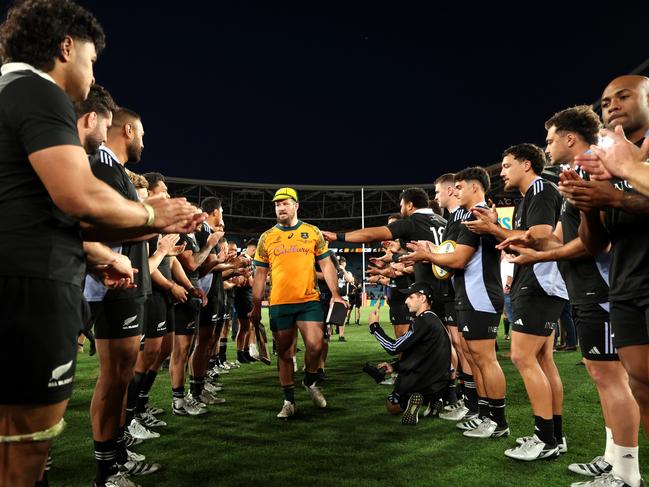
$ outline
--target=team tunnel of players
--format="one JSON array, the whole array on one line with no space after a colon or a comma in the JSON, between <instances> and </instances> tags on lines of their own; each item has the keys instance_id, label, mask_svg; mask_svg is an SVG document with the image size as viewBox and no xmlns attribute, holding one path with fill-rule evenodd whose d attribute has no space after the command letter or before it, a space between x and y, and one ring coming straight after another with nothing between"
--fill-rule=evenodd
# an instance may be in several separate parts
<instances>
[{"instance_id":1,"label":"team tunnel of players","mask_svg":"<svg viewBox=\"0 0 649 487\"><path fill-rule=\"evenodd\" d=\"M404 188L396 212L382 226L358 229L320 229L298 218L300 195L293 187L278 188L273 198L277 224L242 247L227 241L221 200L209 196L197 206L169 195L163 174L132 174L124 165L139 161L144 147L144 120L135 110L118 105L93 76L92 65L106 44L103 30L91 13L68 0L28 0L17 3L0 28L0 206L3 219L1 260L0 361L5 382L0 394L0 486L48 486L47 471L57 465L48 453L50 444L64 429L63 416L72 391L77 350L87 338L98 359L99 374L90 409L96 463L95 486L135 486L135 476L154 474L162 467L137 453L137 444L160 436L162 408L148 401L158 373L168 368L171 381L168 404L173 414L192 420L225 402L220 377L249 362L276 363L281 388L278 420L298 420L295 374L316 408L328 407L322 390L329 342L335 326L343 342L345 318L360 322L360 283L329 248L329 242L381 243L386 253L370 260L366 281L386 285L392 330L383 330L376 309L370 314L369 331L393 360L365 366L368 374L393 387L384 406L405 425L416 425L421 417L434 416L457 423L458 433L478 441L511 436L506 409L507 381L496 356L496 340L503 313L511 346L511 359L523 380L534 419L527 431L517 432L504 456L520 462L554 458L569 451L563 430L563 385L553 357L559 319L570 305L584 364L598 391L607 443L589 462L570 464L569 469L585 478L572 486L643 486L638 459L640 421L649 432L649 178L646 165L649 143L649 79L641 76L617 76L602 90L602 119L588 106L568 107L545 120L545 148L524 142L504 149L500 174L506 190L521 193L511 230L500 225L496 207L489 202L490 179L485 169L476 165L436 178L434 198L421 188ZM545 165L561 166L558 185L542 177ZM296 362L298 330L304 343L304 364ZM261 322L262 305L268 305L269 331ZM343 318L326 318L335 305L343 310ZM30 343L33 354L23 354L21 343ZM55 17L60 21L45 25L37 19ZM237 349L228 351L229 336Z\"/></svg>"}]
</instances>

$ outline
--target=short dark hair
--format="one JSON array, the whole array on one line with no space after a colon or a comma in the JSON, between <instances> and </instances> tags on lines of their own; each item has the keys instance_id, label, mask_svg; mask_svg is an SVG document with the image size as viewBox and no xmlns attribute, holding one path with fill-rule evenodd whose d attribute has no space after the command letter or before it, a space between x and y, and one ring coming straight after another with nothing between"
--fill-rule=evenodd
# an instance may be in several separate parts
<instances>
[{"instance_id":1,"label":"short dark hair","mask_svg":"<svg viewBox=\"0 0 649 487\"><path fill-rule=\"evenodd\" d=\"M74 108L76 113L77 119L80 119L83 115L94 112L106 116L113 112L117 107L111 95L103 86L94 83L91 87L87 98L83 101L74 103Z\"/></svg>"},{"instance_id":2,"label":"short dark hair","mask_svg":"<svg viewBox=\"0 0 649 487\"><path fill-rule=\"evenodd\" d=\"M555 113L552 117L545 122L545 127L547 131L554 125L558 133L573 132L580 136L584 141L590 145L596 144L598 139L598 132L602 126L599 117L589 105L581 105L568 108Z\"/></svg>"},{"instance_id":3,"label":"short dark hair","mask_svg":"<svg viewBox=\"0 0 649 487\"><path fill-rule=\"evenodd\" d=\"M124 107L117 107L113 112L113 124L112 124L114 128L120 128L124 126L130 120L141 120L140 115L132 110Z\"/></svg>"},{"instance_id":4,"label":"short dark hair","mask_svg":"<svg viewBox=\"0 0 649 487\"><path fill-rule=\"evenodd\" d=\"M428 208L429 202L429 198L426 192L421 188L415 187L413 188L408 188L403 190L400 196L400 199L412 203L415 208L420 209Z\"/></svg>"},{"instance_id":5,"label":"short dark hair","mask_svg":"<svg viewBox=\"0 0 649 487\"><path fill-rule=\"evenodd\" d=\"M258 244L258 239L253 237L253 238L248 239L245 243L245 245L246 247L251 246L257 246Z\"/></svg>"},{"instance_id":6,"label":"short dark hair","mask_svg":"<svg viewBox=\"0 0 649 487\"><path fill-rule=\"evenodd\" d=\"M503 153L502 158L510 155L520 162L527 160L530 161L532 169L536 175L540 175L545 167L547 160L544 151L539 147L530 143L521 143L507 148Z\"/></svg>"},{"instance_id":7,"label":"short dark hair","mask_svg":"<svg viewBox=\"0 0 649 487\"><path fill-rule=\"evenodd\" d=\"M7 18L0 26L0 56L2 63L13 62L24 62L46 72L53 69L55 62L61 51L60 45L66 36L79 40L93 43L98 54L105 48L105 34L100 24L89 11L69 0L23 0L18 2L8 11Z\"/></svg>"},{"instance_id":8,"label":"short dark hair","mask_svg":"<svg viewBox=\"0 0 649 487\"><path fill-rule=\"evenodd\" d=\"M154 188L157 184L161 182L165 183L165 179L163 175L157 172L149 172L143 174L144 178L147 180L150 189Z\"/></svg>"},{"instance_id":9,"label":"short dark hair","mask_svg":"<svg viewBox=\"0 0 649 487\"><path fill-rule=\"evenodd\" d=\"M440 216L443 216L443 211L437 201L433 199L429 199L429 208L433 210L434 213Z\"/></svg>"},{"instance_id":10,"label":"short dark hair","mask_svg":"<svg viewBox=\"0 0 649 487\"><path fill-rule=\"evenodd\" d=\"M400 213L393 213L388 216L388 220L393 219L400 220L401 218L401 217Z\"/></svg>"},{"instance_id":11,"label":"short dark hair","mask_svg":"<svg viewBox=\"0 0 649 487\"><path fill-rule=\"evenodd\" d=\"M437 178L434 182L435 186L437 184L448 184L453 185L455 181L455 177L456 175L452 173L445 173Z\"/></svg>"},{"instance_id":12,"label":"short dark hair","mask_svg":"<svg viewBox=\"0 0 649 487\"><path fill-rule=\"evenodd\" d=\"M201 205L201 209L205 212L209 214L213 212L214 210L222 208L222 203L220 198L214 197L207 197L202 201Z\"/></svg>"},{"instance_id":13,"label":"short dark hair","mask_svg":"<svg viewBox=\"0 0 649 487\"><path fill-rule=\"evenodd\" d=\"M487 172L483 167L477 166L468 167L456 173L455 177L455 181L476 181L480 183L485 193L489 191L490 187L490 180L489 176Z\"/></svg>"}]
</instances>

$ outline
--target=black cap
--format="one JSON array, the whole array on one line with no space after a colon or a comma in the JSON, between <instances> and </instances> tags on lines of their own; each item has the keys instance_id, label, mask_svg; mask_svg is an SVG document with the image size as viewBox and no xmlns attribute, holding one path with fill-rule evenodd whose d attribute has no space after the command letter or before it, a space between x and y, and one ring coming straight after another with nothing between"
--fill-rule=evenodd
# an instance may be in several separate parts
<instances>
[{"instance_id":1,"label":"black cap","mask_svg":"<svg viewBox=\"0 0 649 487\"><path fill-rule=\"evenodd\" d=\"M425 295L430 300L432 297L432 289L430 285L426 283L420 282L415 282L407 288L398 290L402 293L408 295L415 293L419 293Z\"/></svg>"}]
</instances>

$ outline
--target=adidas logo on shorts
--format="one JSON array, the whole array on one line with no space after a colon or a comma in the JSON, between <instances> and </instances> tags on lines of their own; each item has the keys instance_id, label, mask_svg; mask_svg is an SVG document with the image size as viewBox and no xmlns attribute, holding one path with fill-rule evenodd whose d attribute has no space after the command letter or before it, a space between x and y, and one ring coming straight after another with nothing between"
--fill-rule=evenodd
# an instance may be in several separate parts
<instances>
[{"instance_id":1,"label":"adidas logo on shorts","mask_svg":"<svg viewBox=\"0 0 649 487\"><path fill-rule=\"evenodd\" d=\"M520 319L518 319L513 323L516 325L520 326L524 326L522 319L518 318Z\"/></svg>"},{"instance_id":2,"label":"adidas logo on shorts","mask_svg":"<svg viewBox=\"0 0 649 487\"><path fill-rule=\"evenodd\" d=\"M469 332L468 326L464 326L462 330L462 332Z\"/></svg>"},{"instance_id":3,"label":"adidas logo on shorts","mask_svg":"<svg viewBox=\"0 0 649 487\"><path fill-rule=\"evenodd\" d=\"M597 347L593 347L589 350L589 354L593 355L597 355L601 354Z\"/></svg>"}]
</instances>

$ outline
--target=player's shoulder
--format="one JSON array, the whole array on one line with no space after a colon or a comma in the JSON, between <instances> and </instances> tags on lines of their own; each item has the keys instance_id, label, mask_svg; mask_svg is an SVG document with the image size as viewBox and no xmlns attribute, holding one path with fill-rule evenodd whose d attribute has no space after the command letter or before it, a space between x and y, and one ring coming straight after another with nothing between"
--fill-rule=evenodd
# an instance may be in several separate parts
<instances>
[{"instance_id":1,"label":"player's shoulder","mask_svg":"<svg viewBox=\"0 0 649 487\"><path fill-rule=\"evenodd\" d=\"M535 180L531 187L529 191L531 196L554 197L560 194L557 187L553 182L543 178L538 178L540 179Z\"/></svg>"},{"instance_id":2,"label":"player's shoulder","mask_svg":"<svg viewBox=\"0 0 649 487\"><path fill-rule=\"evenodd\" d=\"M459 222L463 221L468 218L472 215L471 212L468 211L463 208L459 208L449 216L449 221L454 222Z\"/></svg>"},{"instance_id":3,"label":"player's shoulder","mask_svg":"<svg viewBox=\"0 0 649 487\"><path fill-rule=\"evenodd\" d=\"M425 323L429 326L433 328L433 330L438 329L445 330L440 318L432 310L428 310L421 314L420 316Z\"/></svg>"},{"instance_id":4,"label":"player's shoulder","mask_svg":"<svg viewBox=\"0 0 649 487\"><path fill-rule=\"evenodd\" d=\"M266 241L269 236L276 232L278 232L278 230L276 227L272 227L261 234L259 238L258 245L260 245Z\"/></svg>"},{"instance_id":5,"label":"player's shoulder","mask_svg":"<svg viewBox=\"0 0 649 487\"><path fill-rule=\"evenodd\" d=\"M94 154L89 157L90 163L92 165L96 165L102 167L110 167L118 171L119 162L114 158L112 154L103 147L100 147L98 151Z\"/></svg>"},{"instance_id":6,"label":"player's shoulder","mask_svg":"<svg viewBox=\"0 0 649 487\"><path fill-rule=\"evenodd\" d=\"M298 228L302 231L308 231L315 234L319 234L321 233L320 229L316 226L312 224L302 221L300 227Z\"/></svg>"}]
</instances>

